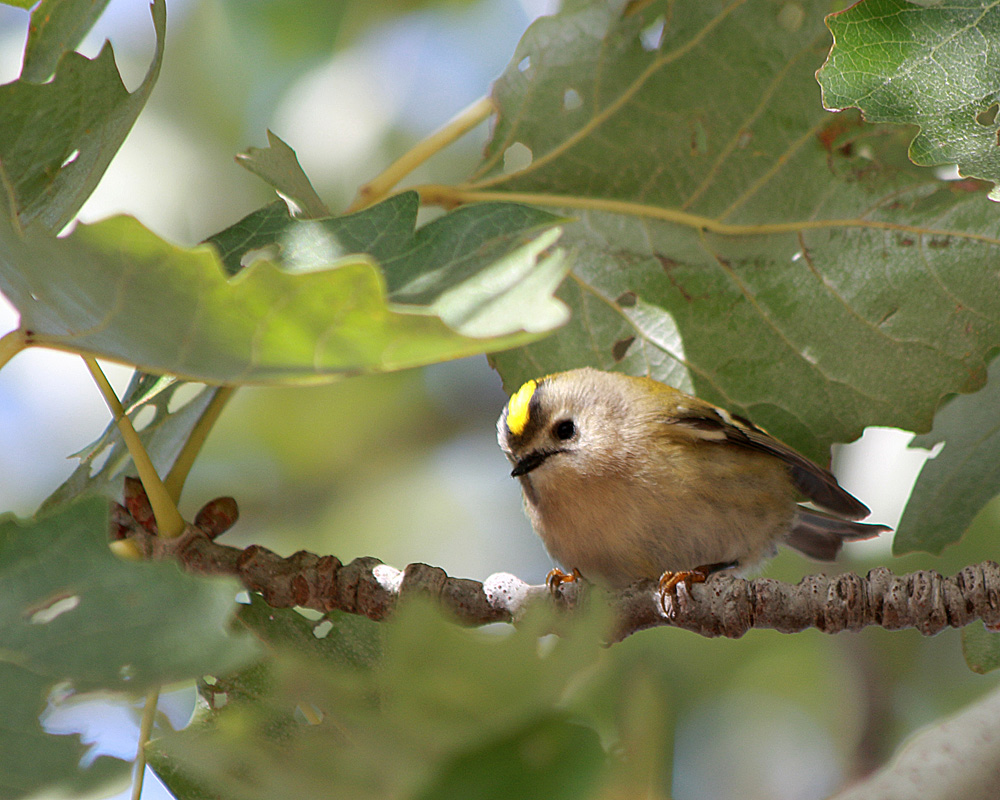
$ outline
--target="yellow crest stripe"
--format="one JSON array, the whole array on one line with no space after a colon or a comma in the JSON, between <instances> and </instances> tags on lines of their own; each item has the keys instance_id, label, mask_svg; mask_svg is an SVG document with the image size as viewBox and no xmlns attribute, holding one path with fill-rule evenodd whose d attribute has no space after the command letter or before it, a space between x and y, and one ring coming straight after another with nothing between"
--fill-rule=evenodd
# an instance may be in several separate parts
<instances>
[{"instance_id":1,"label":"yellow crest stripe","mask_svg":"<svg viewBox=\"0 0 1000 800\"><path fill-rule=\"evenodd\" d=\"M511 396L508 404L506 422L508 430L515 435L520 435L524 430L528 422L530 401L538 385L536 380L529 380L521 386L517 392Z\"/></svg>"}]
</instances>

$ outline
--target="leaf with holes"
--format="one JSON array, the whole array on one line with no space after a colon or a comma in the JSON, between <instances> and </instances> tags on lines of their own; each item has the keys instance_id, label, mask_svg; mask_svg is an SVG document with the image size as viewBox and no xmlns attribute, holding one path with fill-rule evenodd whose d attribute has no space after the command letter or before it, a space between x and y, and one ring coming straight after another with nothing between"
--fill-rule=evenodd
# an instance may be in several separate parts
<instances>
[{"instance_id":1,"label":"leaf with holes","mask_svg":"<svg viewBox=\"0 0 1000 800\"><path fill-rule=\"evenodd\" d=\"M119 217L79 227L61 239L39 230L18 231L12 221L0 218L0 288L21 312L21 324L35 344L117 360L143 369L217 384L329 382L345 374L396 370L526 343L565 321L566 308L551 296L566 272L562 251L551 248L559 235L554 215L517 204L491 203L460 209L416 230L417 198L410 192L347 218L320 221L280 220L271 208L250 216L214 241L226 241L222 262L213 246L185 250L161 240L132 218ZM241 261L247 265L228 280L222 264L237 270ZM270 238L259 235L266 219Z\"/></svg>"},{"instance_id":2,"label":"leaf with holes","mask_svg":"<svg viewBox=\"0 0 1000 800\"><path fill-rule=\"evenodd\" d=\"M543 656L538 651L538 636L551 626L551 616L541 608L508 636L487 636L457 627L426 604L403 603L394 622L378 625L382 652L359 659L343 656L332 643L318 647L287 631L290 611L272 623L258 615L253 624L267 639L271 656L262 664L207 689L210 700L222 689L225 700L189 729L161 737L151 744L151 763L172 789L194 784L215 797L351 797L359 800L392 797L580 797L581 790L596 786L610 771L594 726L583 727L595 716L578 695L601 676L611 685L610 660L599 658L603 610L596 607L568 622ZM548 788L541 796L523 788L525 770ZM615 683L614 709L629 708L632 699ZM567 685L576 700L572 723L567 718ZM325 636L352 638L353 632L338 625ZM636 743L636 750L655 758L649 740ZM473 795L466 791L471 782L478 787Z\"/></svg>"},{"instance_id":3,"label":"leaf with holes","mask_svg":"<svg viewBox=\"0 0 1000 800\"><path fill-rule=\"evenodd\" d=\"M31 36L29 51L32 56L23 79L0 87L0 185L8 187L10 194L1 204L17 214L21 226L36 223L57 232L70 221L95 188L143 108L160 72L167 14L163 0L157 0L151 6L157 46L149 70L140 86L130 94L125 88L117 70L111 45L106 43L96 58L90 59L72 51L60 57L54 78L45 84L29 83L27 78L45 79L56 47L61 47L62 22L73 23L73 18L61 15L53 22L59 30L39 29ZM71 42L76 34L64 32ZM36 46L43 48L43 52L30 49Z\"/></svg>"},{"instance_id":4,"label":"leaf with holes","mask_svg":"<svg viewBox=\"0 0 1000 800\"><path fill-rule=\"evenodd\" d=\"M142 373L135 373L122 398L122 404L134 423L140 413L148 415L145 423L139 427L138 434L144 449L151 458L159 476L166 476L194 428L202 418L219 388L194 384ZM85 493L99 492L111 497L120 498L123 476L135 473L130 454L113 420L99 438L74 456L80 462L72 474L43 503L39 511L48 511L70 502Z\"/></svg>"},{"instance_id":5,"label":"leaf with holes","mask_svg":"<svg viewBox=\"0 0 1000 800\"><path fill-rule=\"evenodd\" d=\"M3 703L4 723L0 728L0 795L11 796L10 788L16 784L20 795L31 787L102 785L122 773L121 766L101 758L86 772L77 771L84 751L78 740L46 734L38 723L47 696L59 685L60 693L108 690L140 694L152 686L235 669L258 655L253 639L229 630L239 584L235 580L198 577L181 572L175 565L126 562L113 555L107 544L109 525L107 500L91 498L25 523L7 516L0 519L0 667L2 692L19 700Z\"/></svg>"},{"instance_id":6,"label":"leaf with holes","mask_svg":"<svg viewBox=\"0 0 1000 800\"><path fill-rule=\"evenodd\" d=\"M913 162L923 165L958 164L962 175L1000 183L1000 124L996 118L1000 91L1000 8L988 0L959 4L943 4L927 7L903 0L866 0L828 17L827 24L835 40L828 59L817 75L822 87L824 105L833 110L857 106L871 122L912 123L921 128L908 149ZM994 187L989 197L1000 201L1000 188Z\"/></svg>"},{"instance_id":7,"label":"leaf with holes","mask_svg":"<svg viewBox=\"0 0 1000 800\"><path fill-rule=\"evenodd\" d=\"M562 239L574 258L572 274L559 293L573 310L572 322L544 342L493 357L509 389L526 378L583 364L652 375L743 413L815 459L826 459L831 442L852 440L873 423L926 431L944 394L975 391L986 380L986 357L1000 342L1000 294L995 290L1000 221L976 185L942 182L908 161L900 128L866 126L854 112L833 115L823 109L814 75L830 45L823 19L831 4L817 1L784 4L716 2L627 4L624 13L603 2L573 4L556 16L541 18L529 28L493 93L499 115L482 163L465 183L440 195L462 200L505 198L550 206L578 216Z\"/></svg>"}]
</instances>

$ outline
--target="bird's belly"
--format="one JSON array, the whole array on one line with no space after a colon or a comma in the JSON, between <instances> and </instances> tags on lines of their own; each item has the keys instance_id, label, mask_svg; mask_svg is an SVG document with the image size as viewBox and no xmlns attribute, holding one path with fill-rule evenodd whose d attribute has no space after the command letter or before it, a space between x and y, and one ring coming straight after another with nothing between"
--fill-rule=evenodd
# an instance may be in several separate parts
<instances>
[{"instance_id":1,"label":"bird's belly","mask_svg":"<svg viewBox=\"0 0 1000 800\"><path fill-rule=\"evenodd\" d=\"M795 507L783 484L776 484L777 497L766 492L719 494L716 486L711 497L680 497L673 491L669 498L634 487L627 493L593 484L583 504L561 499L560 494L544 493L545 502L527 502L529 514L550 555L568 569L578 568L585 577L619 587L643 578L656 579L666 570L679 571L710 564L736 562L747 568L773 553L775 542L789 531Z\"/></svg>"}]
</instances>

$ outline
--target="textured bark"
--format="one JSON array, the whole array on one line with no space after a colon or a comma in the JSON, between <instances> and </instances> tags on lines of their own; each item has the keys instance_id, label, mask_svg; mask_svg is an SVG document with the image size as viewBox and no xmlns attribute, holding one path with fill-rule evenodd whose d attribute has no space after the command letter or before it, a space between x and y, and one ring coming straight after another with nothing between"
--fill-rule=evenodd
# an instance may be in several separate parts
<instances>
[{"instance_id":1,"label":"textured bark","mask_svg":"<svg viewBox=\"0 0 1000 800\"><path fill-rule=\"evenodd\" d=\"M812 575L793 585L766 578L747 580L720 572L689 589L681 583L677 595L662 603L655 582L643 581L607 597L616 609L615 641L651 626L670 625L708 636L740 637L752 628L767 628L789 633L813 627L829 634L874 625L889 629L914 628L929 636L947 627L959 628L981 618L989 628L1000 628L1000 564L989 561L966 567L951 578L926 570L897 577L882 566L862 577L851 573L834 576ZM235 576L273 607L299 606L324 612L339 610L382 621L402 598L420 595L434 598L461 623L471 625L517 621L531 601L541 598L573 608L590 588L585 582L565 583L552 593L544 586L532 586L505 572L492 575L485 582L449 577L442 569L417 563L400 571L368 556L343 565L338 558L299 551L286 559L259 545L241 549L219 544L213 540L237 520L235 501L223 497L208 504L180 538L165 539L154 534L140 486L126 486L126 507L115 506L112 517L113 538L131 540L145 557L153 559L176 558L190 573Z\"/></svg>"}]
</instances>

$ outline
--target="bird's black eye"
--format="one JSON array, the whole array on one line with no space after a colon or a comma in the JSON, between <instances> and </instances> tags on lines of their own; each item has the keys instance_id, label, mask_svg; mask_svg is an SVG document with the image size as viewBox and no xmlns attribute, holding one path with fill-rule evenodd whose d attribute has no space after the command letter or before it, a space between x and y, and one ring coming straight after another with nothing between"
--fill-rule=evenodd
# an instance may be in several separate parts
<instances>
[{"instance_id":1,"label":"bird's black eye","mask_svg":"<svg viewBox=\"0 0 1000 800\"><path fill-rule=\"evenodd\" d=\"M568 419L558 422L553 429L554 433L557 438L564 441L572 438L576 432L576 428L574 422Z\"/></svg>"}]
</instances>

